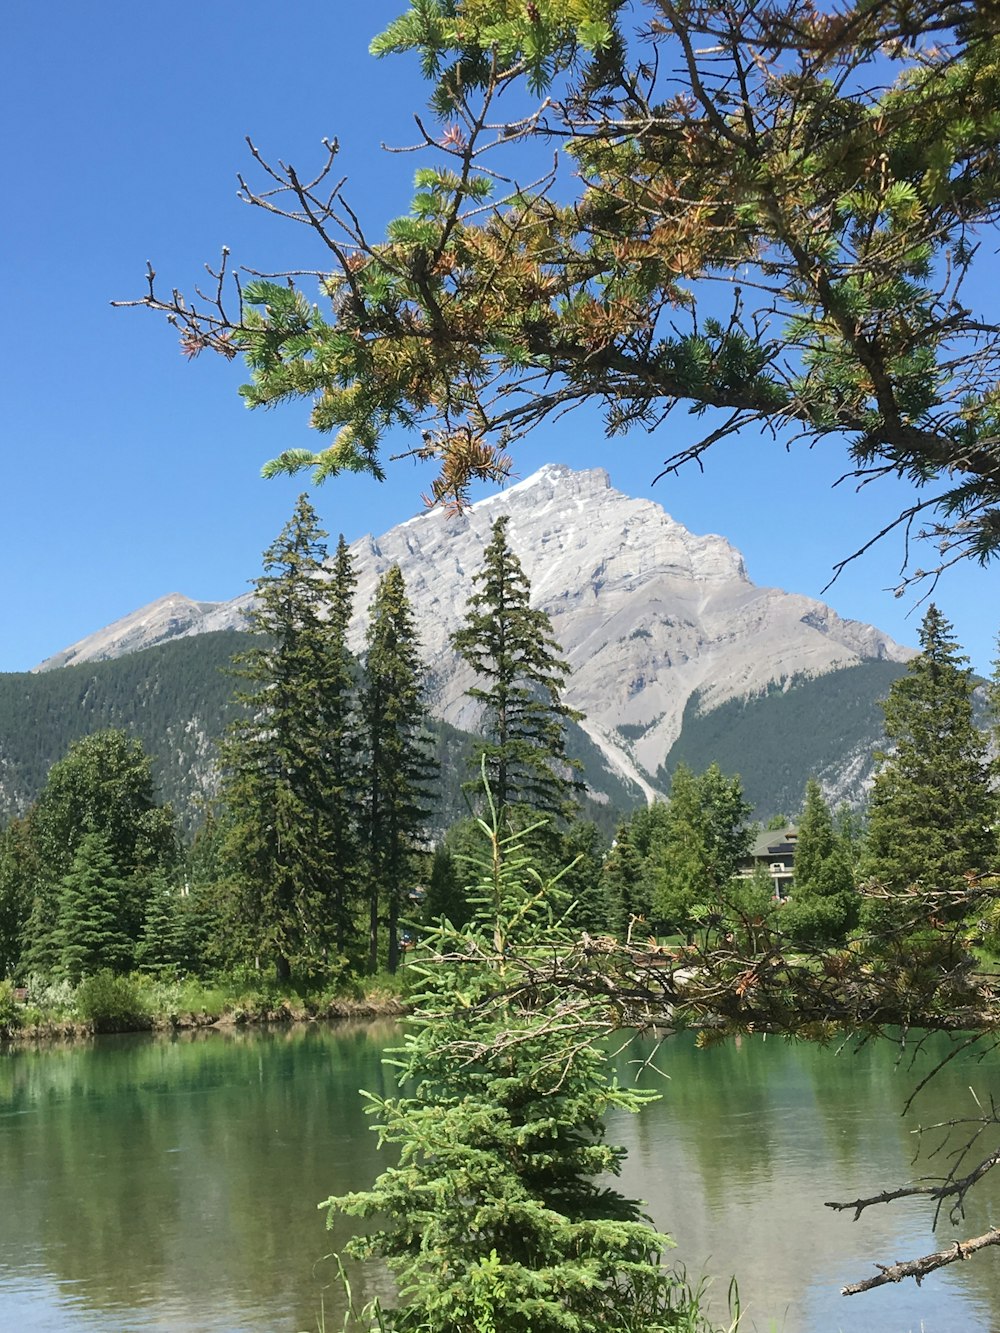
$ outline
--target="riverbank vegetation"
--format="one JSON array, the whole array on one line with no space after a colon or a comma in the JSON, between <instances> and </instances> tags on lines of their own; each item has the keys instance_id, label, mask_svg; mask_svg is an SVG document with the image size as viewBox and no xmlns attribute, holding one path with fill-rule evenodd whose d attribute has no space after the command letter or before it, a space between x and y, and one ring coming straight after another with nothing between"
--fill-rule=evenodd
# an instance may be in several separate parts
<instances>
[{"instance_id":1,"label":"riverbank vegetation","mask_svg":"<svg viewBox=\"0 0 1000 1333\"><path fill-rule=\"evenodd\" d=\"M423 923L446 909L459 920L466 911L459 867L471 824L434 829L430 794L437 772L424 702L426 681L402 577L395 566L384 572L371 603L364 653L358 661L346 645L355 583L350 554L341 538L332 563L309 501L302 496L289 523L266 553L250 618L253 636L232 661L239 707L219 756L220 790L192 839L184 843L170 807L157 800L149 757L138 740L115 728L81 738L50 771L38 800L0 833L0 966L25 1007L12 1009L5 1027L65 1022L101 1011L96 1024L167 1021L177 1012L329 1009L331 999L354 1003L378 988L380 970L395 978ZM482 739L470 757L469 775L484 755L491 791L522 819L533 801L556 818L537 834L535 851L552 865L576 858L592 878L599 874L603 842L596 827L580 819L575 761L565 751L565 730L575 715L560 702L564 672L546 615L529 607L530 588L500 521L495 527L466 626L455 643L483 682L469 691L482 713ZM86 996L102 977L103 1003L95 1008ZM226 997L206 1005L199 991Z\"/></svg>"},{"instance_id":2,"label":"riverbank vegetation","mask_svg":"<svg viewBox=\"0 0 1000 1333\"><path fill-rule=\"evenodd\" d=\"M15 987L9 979L0 980L0 1042L23 1042L115 1032L170 1031L199 1028L308 1022L360 1018L400 1017L409 1010L409 978L405 972L357 978L353 983L301 989L280 988L272 979L259 976L216 976L212 978L156 978L137 972L124 974L103 970L74 986L66 980L50 982L32 976L23 987Z\"/></svg>"}]
</instances>

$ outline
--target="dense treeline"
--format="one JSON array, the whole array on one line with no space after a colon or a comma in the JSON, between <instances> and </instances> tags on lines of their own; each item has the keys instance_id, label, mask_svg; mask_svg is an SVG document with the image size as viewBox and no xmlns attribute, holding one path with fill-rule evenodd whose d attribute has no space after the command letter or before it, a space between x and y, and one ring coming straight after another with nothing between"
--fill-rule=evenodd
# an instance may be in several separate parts
<instances>
[{"instance_id":1,"label":"dense treeline","mask_svg":"<svg viewBox=\"0 0 1000 1333\"><path fill-rule=\"evenodd\" d=\"M431 854L443 824L476 809L479 768L493 764L501 782L490 789L511 820L529 825L545 792L553 827L534 841L553 866L585 845L595 867L602 835L580 819L583 790L566 739L579 718L560 701L564 673L546 616L528 607L529 588L499 520L466 630L455 639L458 651L478 655L476 670L486 687L469 691L483 708L480 739L428 721L417 633L398 566L385 572L368 613L365 653L359 663L346 647L355 586L351 558L342 537L332 562L314 512L303 496L291 520L266 553L246 634L203 636L138 657L103 666L115 685L96 710L81 708L99 672L72 667L54 677L6 678L35 702L63 703L81 724L124 717L136 703L148 728L164 721L157 702L175 719L182 700L190 715L205 674L212 680L216 722L229 718L220 750L205 761L205 774L218 773L218 793L203 802L202 824L188 843L171 806L156 789L154 757L122 726L82 734L50 768L36 800L9 822L0 840L0 962L6 975L76 983L99 972L204 975L250 969L284 984L322 984L359 971L396 970L435 865L456 874L449 849L463 828ZM181 664L165 690L148 662L165 654ZM36 763L57 732L40 730ZM217 659L223 645L229 652L223 672ZM59 677L66 695L48 685ZM488 582L501 569L500 589Z\"/></svg>"},{"instance_id":2,"label":"dense treeline","mask_svg":"<svg viewBox=\"0 0 1000 1333\"><path fill-rule=\"evenodd\" d=\"M172 806L185 837L193 836L218 788L218 744L240 709L235 697L238 685L230 670L233 657L251 649L251 635L236 631L217 631L176 640L116 659L37 673L0 673L0 823L24 813L42 791L48 772L75 741L101 730L118 727L139 740L150 757L154 782L161 798ZM438 718L429 718L427 724L441 775L431 794L432 826L441 831L468 812L463 787L477 738ZM641 799L637 788L610 769L601 751L577 723L567 724L568 747L581 762L588 789L581 798L589 814L610 835L618 818Z\"/></svg>"},{"instance_id":3,"label":"dense treeline","mask_svg":"<svg viewBox=\"0 0 1000 1333\"><path fill-rule=\"evenodd\" d=\"M167 647L188 670L169 677L172 690L147 690L150 718L182 679L190 692L224 646L240 648L215 698L231 718L223 759L223 798L192 842L159 792L153 759L137 739L116 728L82 737L51 768L37 801L0 836L0 965L8 975L81 978L103 967L207 975L230 969L275 967L280 982L396 965L420 924L445 915L458 927L474 914L466 886L480 833L470 812L484 763L494 799L522 828L550 815L526 840L539 874L564 874L567 925L595 936L691 938L725 920L775 924L804 945L843 943L863 917L857 883L871 880L899 890L918 883L957 886L991 866L996 840L994 769L973 713L973 678L935 607L921 630L924 650L902 677L895 674L884 708L889 747L879 760L870 837L848 811L831 812L814 778L789 808L799 826L793 896L782 903L764 858L750 855L757 827L742 782L713 763L699 771L680 762L672 772L669 798L610 823L589 820L565 747L582 733L559 697L564 671L534 614L525 618L528 590L499 523L478 586L507 582L485 619L479 599L457 646L471 653L474 626L520 625L524 645L512 629L503 643L511 656L490 675L481 657L482 740L428 721L421 705L422 673L398 571L376 597L364 664L349 656L345 640L353 580L345 547L337 549L340 614L328 614L330 585L323 572L326 551L308 506L297 513L295 542L314 542L305 604L301 563L274 574L289 549L272 548L259 593L256 635L211 635ZM371 674L380 654L391 677L402 629L414 646L407 661L410 752L396 749L402 717ZM315 698L337 624L333 697L321 708ZM143 675L111 662L120 702ZM275 680L286 678L292 718L278 724ZM310 597L317 643L305 654L301 624ZM279 776L298 765L298 795L282 796ZM231 700L234 677L251 678L251 692ZM281 648L280 615L290 616L292 647ZM393 797L393 784L405 770L416 785ZM283 760L274 751L283 728L292 748ZM305 740L306 715L316 708L313 740ZM997 928L976 911L981 938ZM290 880L280 891L278 865L286 862ZM547 703L537 681L552 679ZM265 849L273 837L285 862Z\"/></svg>"}]
</instances>

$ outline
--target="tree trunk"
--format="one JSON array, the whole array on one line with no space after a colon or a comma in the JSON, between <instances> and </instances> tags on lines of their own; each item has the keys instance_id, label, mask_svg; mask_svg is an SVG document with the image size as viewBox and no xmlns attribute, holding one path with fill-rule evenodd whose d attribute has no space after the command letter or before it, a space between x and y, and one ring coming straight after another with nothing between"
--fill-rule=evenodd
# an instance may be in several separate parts
<instances>
[{"instance_id":1,"label":"tree trunk","mask_svg":"<svg viewBox=\"0 0 1000 1333\"><path fill-rule=\"evenodd\" d=\"M390 895L388 919L388 971L394 975L398 968L400 955L398 923L399 913L398 892L392 891Z\"/></svg>"},{"instance_id":2,"label":"tree trunk","mask_svg":"<svg viewBox=\"0 0 1000 1333\"><path fill-rule=\"evenodd\" d=\"M373 975L378 969L378 936L379 914L379 898L377 882L373 880L370 886L369 895L369 970Z\"/></svg>"}]
</instances>

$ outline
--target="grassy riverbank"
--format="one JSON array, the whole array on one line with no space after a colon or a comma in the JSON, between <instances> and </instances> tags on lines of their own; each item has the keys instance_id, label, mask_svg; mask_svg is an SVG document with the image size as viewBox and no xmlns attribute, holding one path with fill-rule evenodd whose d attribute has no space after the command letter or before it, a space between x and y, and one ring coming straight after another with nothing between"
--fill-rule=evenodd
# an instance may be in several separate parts
<instances>
[{"instance_id":1,"label":"grassy riverbank","mask_svg":"<svg viewBox=\"0 0 1000 1333\"><path fill-rule=\"evenodd\" d=\"M87 979L74 988L69 982L33 983L16 991L9 983L0 982L0 1044L80 1037L112 1032L155 1031L398 1016L408 1011L406 971L360 978L332 987L284 988L245 977L219 977L211 980L154 978L144 974L114 975L106 972Z\"/></svg>"}]
</instances>

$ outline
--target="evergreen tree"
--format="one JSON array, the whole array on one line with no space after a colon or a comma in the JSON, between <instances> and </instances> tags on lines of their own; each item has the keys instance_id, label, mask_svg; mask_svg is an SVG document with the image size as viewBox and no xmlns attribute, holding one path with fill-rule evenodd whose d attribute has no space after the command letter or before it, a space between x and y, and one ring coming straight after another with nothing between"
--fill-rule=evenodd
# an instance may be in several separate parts
<instances>
[{"instance_id":1,"label":"evergreen tree","mask_svg":"<svg viewBox=\"0 0 1000 1333\"><path fill-rule=\"evenodd\" d=\"M32 887L35 883L37 871L32 853L31 837L27 820L12 820L0 834L0 980L17 973L32 901Z\"/></svg>"},{"instance_id":2,"label":"evergreen tree","mask_svg":"<svg viewBox=\"0 0 1000 1333\"><path fill-rule=\"evenodd\" d=\"M142 929L146 904L146 876L156 868L173 866L177 857L176 825L170 807L157 804L149 758L140 742L118 729L94 733L72 744L66 756L51 768L45 786L27 819L27 834L34 866L31 909L24 934L23 970L48 974L61 964L60 911L64 879L84 838L98 834L113 866L115 878L124 885L118 900L122 928L134 948Z\"/></svg>"},{"instance_id":3,"label":"evergreen tree","mask_svg":"<svg viewBox=\"0 0 1000 1333\"><path fill-rule=\"evenodd\" d=\"M329 662L329 691L325 718L330 816L330 857L337 870L336 888L329 906L336 948L343 954L358 937L357 908L363 897L362 851L358 812L361 796L361 741L359 733L357 664L348 647L348 633L353 612L354 593L357 580L351 553L341 532L331 567L328 585L327 623Z\"/></svg>"},{"instance_id":4,"label":"evergreen tree","mask_svg":"<svg viewBox=\"0 0 1000 1333\"><path fill-rule=\"evenodd\" d=\"M35 875L27 821L18 819L11 822L0 834L0 979L14 974L17 970L32 897L32 887Z\"/></svg>"},{"instance_id":5,"label":"evergreen tree","mask_svg":"<svg viewBox=\"0 0 1000 1333\"><path fill-rule=\"evenodd\" d=\"M893 685L883 705L888 752L878 754L879 765L871 795L865 873L890 889L956 890L964 887L966 874L991 868L996 857L998 808L986 738L975 726L973 716L973 676L952 635L952 626L933 604L928 609L920 630L921 653L909 663L907 673Z\"/></svg>"},{"instance_id":6,"label":"evergreen tree","mask_svg":"<svg viewBox=\"0 0 1000 1333\"><path fill-rule=\"evenodd\" d=\"M803 811L798 827L794 865L794 887L791 901L783 909L781 926L797 939L814 944L841 942L848 930L857 923L859 903L849 851L837 835L832 814L818 782L810 777L806 786Z\"/></svg>"},{"instance_id":7,"label":"evergreen tree","mask_svg":"<svg viewBox=\"0 0 1000 1333\"><path fill-rule=\"evenodd\" d=\"M695 921L719 911L725 891L751 846L752 834L747 821L752 809L744 799L739 777L727 778L714 763L702 775L696 775L684 765L679 765L673 775L663 837L658 848L657 883L654 905L656 915L689 934Z\"/></svg>"},{"instance_id":8,"label":"evergreen tree","mask_svg":"<svg viewBox=\"0 0 1000 1333\"><path fill-rule=\"evenodd\" d=\"M302 495L288 524L264 555L264 573L256 580L254 605L248 620L259 641L235 660L236 673L247 683L239 697L247 713L232 726L223 748L223 799L226 810L226 857L239 882L241 918L254 954L272 959L279 981L287 983L293 972L314 972L321 968L330 947L344 948L352 931L352 900L357 871L347 806L353 787L346 766L352 682L343 637L349 580L336 590L334 619L323 616L330 589L324 570L326 537L306 496Z\"/></svg>"},{"instance_id":9,"label":"evergreen tree","mask_svg":"<svg viewBox=\"0 0 1000 1333\"><path fill-rule=\"evenodd\" d=\"M243 932L238 922L232 922L233 906L239 900L226 880L225 858L225 825L210 808L187 851L181 873L181 883L176 908L182 953L177 965L186 973L200 974L212 968L228 968L246 954L233 947L233 936ZM227 929L231 922L236 929Z\"/></svg>"},{"instance_id":10,"label":"evergreen tree","mask_svg":"<svg viewBox=\"0 0 1000 1333\"><path fill-rule=\"evenodd\" d=\"M547 613L530 605L530 584L507 538L508 516L500 516L493 525L491 540L485 550L483 567L473 578L478 590L470 597L464 626L452 636L454 648L484 684L472 687L466 693L482 707L480 730L485 734L469 763L478 771L485 756L489 786L495 803L502 811L520 803L541 812L565 815L581 785L571 774L580 766L565 753L565 723L583 717L561 701L568 667L560 658Z\"/></svg>"},{"instance_id":11,"label":"evergreen tree","mask_svg":"<svg viewBox=\"0 0 1000 1333\"><path fill-rule=\"evenodd\" d=\"M349 1255L384 1259L397 1282L399 1306L373 1315L381 1328L399 1333L627 1333L701 1328L678 1279L660 1267L659 1254L671 1241L648 1227L638 1204L607 1185L606 1177L619 1171L625 1151L606 1142L608 1111L636 1111L651 1095L619 1086L600 1045L583 1040L572 1019L560 1020L561 990L520 982L519 966L543 968L571 938L551 924L565 904L555 887L535 877L516 842L498 837L495 821L487 858L480 871L475 922L463 936L445 926L430 935L413 968L425 983L403 1049L392 1053L393 1072L408 1091L397 1097L369 1096L382 1142L400 1146L399 1163L386 1170L369 1190L326 1201L331 1212L374 1219L374 1230L349 1242ZM572 1018L599 1026L606 1015L598 1004L584 1014L577 1005Z\"/></svg>"},{"instance_id":12,"label":"evergreen tree","mask_svg":"<svg viewBox=\"0 0 1000 1333\"><path fill-rule=\"evenodd\" d=\"M368 747L365 768L364 828L367 857L369 925L369 967L375 972L379 956L379 928L384 908L387 931L387 966L395 972L399 961L399 924L401 907L412 884L413 854L424 832L433 767L425 725L424 676L412 612L399 566L394 564L381 578L370 610L361 712Z\"/></svg>"},{"instance_id":13,"label":"evergreen tree","mask_svg":"<svg viewBox=\"0 0 1000 1333\"><path fill-rule=\"evenodd\" d=\"M134 957L134 943L125 927L126 914L124 906L129 887L118 871L109 836L101 832L87 832L77 847L70 870L63 878L60 890L58 925L55 937L61 972L74 983L103 969L118 972L130 970Z\"/></svg>"},{"instance_id":14,"label":"evergreen tree","mask_svg":"<svg viewBox=\"0 0 1000 1333\"><path fill-rule=\"evenodd\" d=\"M630 929L638 938L649 932L653 911L655 849L661 845L668 817L666 803L658 801L647 807L639 808L620 824L602 870L602 880L608 900L609 930L621 940L628 938Z\"/></svg>"},{"instance_id":15,"label":"evergreen tree","mask_svg":"<svg viewBox=\"0 0 1000 1333\"><path fill-rule=\"evenodd\" d=\"M178 887L170 883L163 871L157 871L150 877L147 895L147 905L142 934L135 951L135 961L140 970L154 974L175 972L184 967L188 957L187 922L183 907L183 897Z\"/></svg>"},{"instance_id":16,"label":"evergreen tree","mask_svg":"<svg viewBox=\"0 0 1000 1333\"><path fill-rule=\"evenodd\" d=\"M587 820L574 820L562 834L560 841L560 861L565 868L559 883L571 903L566 920L572 929L594 935L611 933L611 906L603 873L603 857L608 842L594 822Z\"/></svg>"},{"instance_id":17,"label":"evergreen tree","mask_svg":"<svg viewBox=\"0 0 1000 1333\"><path fill-rule=\"evenodd\" d=\"M462 886L461 868L448 844L442 841L435 848L432 860L427 891L422 906L422 917L425 922L431 924L444 919L457 929L462 929L468 922L472 911L466 890Z\"/></svg>"}]
</instances>

